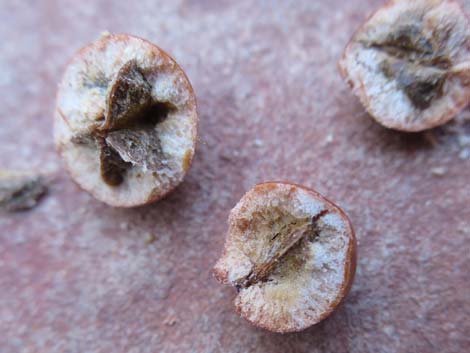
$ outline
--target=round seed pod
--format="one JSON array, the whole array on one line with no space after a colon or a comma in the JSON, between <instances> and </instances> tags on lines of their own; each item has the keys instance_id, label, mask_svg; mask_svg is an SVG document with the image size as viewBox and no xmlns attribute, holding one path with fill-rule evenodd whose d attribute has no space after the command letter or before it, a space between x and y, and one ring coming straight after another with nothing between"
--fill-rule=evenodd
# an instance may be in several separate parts
<instances>
[{"instance_id":1,"label":"round seed pod","mask_svg":"<svg viewBox=\"0 0 470 353\"><path fill-rule=\"evenodd\" d=\"M316 192L298 185L281 182L268 182L256 186L246 194L232 210L229 217L229 228L223 253L214 268L215 277L222 283L234 286L238 292L235 302L236 311L256 326L279 333L299 331L318 323L330 315L346 295L351 287L354 278L356 263L356 242L354 232L348 217L341 209Z\"/></svg>"},{"instance_id":2,"label":"round seed pod","mask_svg":"<svg viewBox=\"0 0 470 353\"><path fill-rule=\"evenodd\" d=\"M181 182L189 169L194 154L197 136L197 113L195 96L189 80L178 64L161 49L147 41L130 35L111 35L107 34L80 50L68 64L58 89L55 115L54 134L56 146L74 180L85 190L101 201L113 206L124 207L143 205L162 198Z\"/></svg>"},{"instance_id":3,"label":"round seed pod","mask_svg":"<svg viewBox=\"0 0 470 353\"><path fill-rule=\"evenodd\" d=\"M372 117L385 127L405 131L422 131L445 123L451 119L470 102L470 28L469 21L459 4L452 0L394 0L389 2L372 15L355 34L345 50L339 64L341 73Z\"/></svg>"}]
</instances>

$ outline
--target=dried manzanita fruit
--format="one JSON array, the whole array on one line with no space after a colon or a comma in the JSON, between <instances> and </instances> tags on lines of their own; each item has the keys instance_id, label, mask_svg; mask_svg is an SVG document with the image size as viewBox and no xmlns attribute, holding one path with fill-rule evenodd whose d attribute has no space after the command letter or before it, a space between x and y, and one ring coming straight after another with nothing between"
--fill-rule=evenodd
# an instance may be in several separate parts
<instances>
[{"instance_id":1,"label":"dried manzanita fruit","mask_svg":"<svg viewBox=\"0 0 470 353\"><path fill-rule=\"evenodd\" d=\"M341 73L370 114L381 124L390 128L406 131L420 131L443 124L451 119L470 102L470 27L468 19L459 4L452 0L394 0L389 2L376 12L355 34L345 50L340 63Z\"/></svg>"},{"instance_id":2,"label":"dried manzanita fruit","mask_svg":"<svg viewBox=\"0 0 470 353\"><path fill-rule=\"evenodd\" d=\"M55 119L55 139L56 145L75 181L98 199L113 206L129 207L145 204L161 198L177 186L183 179L191 163L194 153L197 135L197 116L195 95L188 79L179 65L161 49L145 40L129 35L111 35L107 34L79 51L68 64L58 91Z\"/></svg>"},{"instance_id":3,"label":"dried manzanita fruit","mask_svg":"<svg viewBox=\"0 0 470 353\"><path fill-rule=\"evenodd\" d=\"M229 219L229 229L223 254L215 266L214 273L220 282L234 286L238 292L235 302L236 310L253 324L271 331L284 333L302 330L319 322L331 314L348 292L353 282L356 264L356 242L353 229L346 214L338 207L313 190L289 183L271 182L257 185L243 197L231 212Z\"/></svg>"}]
</instances>

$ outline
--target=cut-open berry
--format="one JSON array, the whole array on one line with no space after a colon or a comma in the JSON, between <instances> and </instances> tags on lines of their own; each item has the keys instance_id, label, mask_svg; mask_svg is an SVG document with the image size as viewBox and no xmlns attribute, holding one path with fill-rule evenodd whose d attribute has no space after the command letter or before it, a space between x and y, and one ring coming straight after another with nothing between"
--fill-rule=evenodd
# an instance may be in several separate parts
<instances>
[{"instance_id":1,"label":"cut-open berry","mask_svg":"<svg viewBox=\"0 0 470 353\"><path fill-rule=\"evenodd\" d=\"M100 200L114 206L126 207L140 205L159 199L176 187L183 179L189 167L194 154L197 132L196 100L191 86L186 76L177 63L158 47L142 39L128 35L104 35L103 37L79 51L70 62L65 72L58 92L55 119L55 137L56 145L66 163L68 170L79 185Z\"/></svg>"},{"instance_id":2,"label":"cut-open berry","mask_svg":"<svg viewBox=\"0 0 470 353\"><path fill-rule=\"evenodd\" d=\"M392 0L380 9L357 31L345 50L340 63L340 71L370 114L384 126L402 131L419 131L440 125L450 120L470 102L470 27L468 19L459 4L452 0Z\"/></svg>"},{"instance_id":3,"label":"cut-open berry","mask_svg":"<svg viewBox=\"0 0 470 353\"><path fill-rule=\"evenodd\" d=\"M356 262L356 242L352 227L345 213L332 203L314 191L291 183L270 182L257 185L243 197L231 212L229 219L229 229L223 254L215 266L214 273L220 282L234 286L238 292L235 303L237 311L254 325L276 332L288 332L299 331L319 322L331 314L350 289L354 277Z\"/></svg>"}]
</instances>

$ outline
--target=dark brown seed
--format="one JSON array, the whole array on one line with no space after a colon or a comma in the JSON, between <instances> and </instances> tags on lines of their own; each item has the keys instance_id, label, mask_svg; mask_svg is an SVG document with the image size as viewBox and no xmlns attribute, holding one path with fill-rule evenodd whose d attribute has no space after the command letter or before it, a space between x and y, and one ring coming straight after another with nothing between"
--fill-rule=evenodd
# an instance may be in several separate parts
<instances>
[{"instance_id":1,"label":"dark brown seed","mask_svg":"<svg viewBox=\"0 0 470 353\"><path fill-rule=\"evenodd\" d=\"M397 29L395 32L389 34L383 42L373 43L369 46L383 50L392 56L399 58L405 58L412 61L419 60L429 56L433 55L433 46L431 42L421 35L420 28L416 25L407 25Z\"/></svg>"},{"instance_id":2,"label":"dark brown seed","mask_svg":"<svg viewBox=\"0 0 470 353\"><path fill-rule=\"evenodd\" d=\"M99 138L98 140L100 147L100 161L101 177L108 185L113 186L118 186L123 182L125 173L128 168L131 167L131 163L125 162L117 152L112 148L106 144L105 138Z\"/></svg>"},{"instance_id":3,"label":"dark brown seed","mask_svg":"<svg viewBox=\"0 0 470 353\"><path fill-rule=\"evenodd\" d=\"M116 77L113 81L107 97L107 110L105 116L105 121L101 127L102 130L118 129L127 127L137 120L141 119L143 114L150 106L152 102L151 92L152 88L143 75L135 60L129 60L119 71Z\"/></svg>"},{"instance_id":4,"label":"dark brown seed","mask_svg":"<svg viewBox=\"0 0 470 353\"><path fill-rule=\"evenodd\" d=\"M443 92L443 87L446 79L445 75L440 74L436 74L426 77L420 77L416 75L405 73L397 79L399 83L409 99L416 107L423 110L429 108L433 101L434 100L442 96Z\"/></svg>"},{"instance_id":5,"label":"dark brown seed","mask_svg":"<svg viewBox=\"0 0 470 353\"><path fill-rule=\"evenodd\" d=\"M110 132L106 138L106 143L116 151L126 160L130 161L134 164L139 166L146 170L156 170L162 166L162 161L163 153L157 132L153 129L148 129L139 128L135 129L126 129Z\"/></svg>"},{"instance_id":6,"label":"dark brown seed","mask_svg":"<svg viewBox=\"0 0 470 353\"><path fill-rule=\"evenodd\" d=\"M397 81L398 85L405 93L414 106L423 110L429 108L433 100L440 98L443 94L443 89L446 78L446 72L437 69L417 67L415 64L411 64L401 60L392 63L391 59L382 62L381 67L382 71L386 77Z\"/></svg>"}]
</instances>

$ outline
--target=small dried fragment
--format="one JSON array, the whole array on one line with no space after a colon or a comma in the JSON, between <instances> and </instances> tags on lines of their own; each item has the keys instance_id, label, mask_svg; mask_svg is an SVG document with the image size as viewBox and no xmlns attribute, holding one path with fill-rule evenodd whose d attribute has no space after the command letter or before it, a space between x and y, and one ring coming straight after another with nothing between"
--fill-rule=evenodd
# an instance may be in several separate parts
<instances>
[{"instance_id":1,"label":"small dried fragment","mask_svg":"<svg viewBox=\"0 0 470 353\"><path fill-rule=\"evenodd\" d=\"M183 179L191 163L195 147L197 132L197 117L195 96L189 81L179 66L163 51L145 40L127 35L113 35L109 34L79 51L67 68L59 88L55 121L55 136L56 144L74 179L86 190L102 201L115 206L136 206L159 199L176 187Z\"/></svg>"},{"instance_id":2,"label":"small dried fragment","mask_svg":"<svg viewBox=\"0 0 470 353\"><path fill-rule=\"evenodd\" d=\"M35 207L47 191L44 177L38 175L0 171L0 209L12 212L26 210Z\"/></svg>"},{"instance_id":3,"label":"small dried fragment","mask_svg":"<svg viewBox=\"0 0 470 353\"><path fill-rule=\"evenodd\" d=\"M459 4L452 0L392 0L376 12L356 33L346 48L340 63L341 73L370 114L384 126L403 131L420 131L440 125L450 120L470 102L470 25Z\"/></svg>"},{"instance_id":4,"label":"small dried fragment","mask_svg":"<svg viewBox=\"0 0 470 353\"><path fill-rule=\"evenodd\" d=\"M315 192L294 184L273 182L258 185L244 196L231 212L229 220L229 229L223 254L215 266L214 273L220 282L234 286L238 293L234 303L239 313L255 325L276 332L286 332L299 331L319 322L328 316L346 295L352 285L355 269L355 250L356 244L353 230L347 217L339 208Z\"/></svg>"},{"instance_id":5,"label":"small dried fragment","mask_svg":"<svg viewBox=\"0 0 470 353\"><path fill-rule=\"evenodd\" d=\"M163 323L168 326L174 326L177 322L177 320L175 316L169 316L163 320Z\"/></svg>"}]
</instances>

